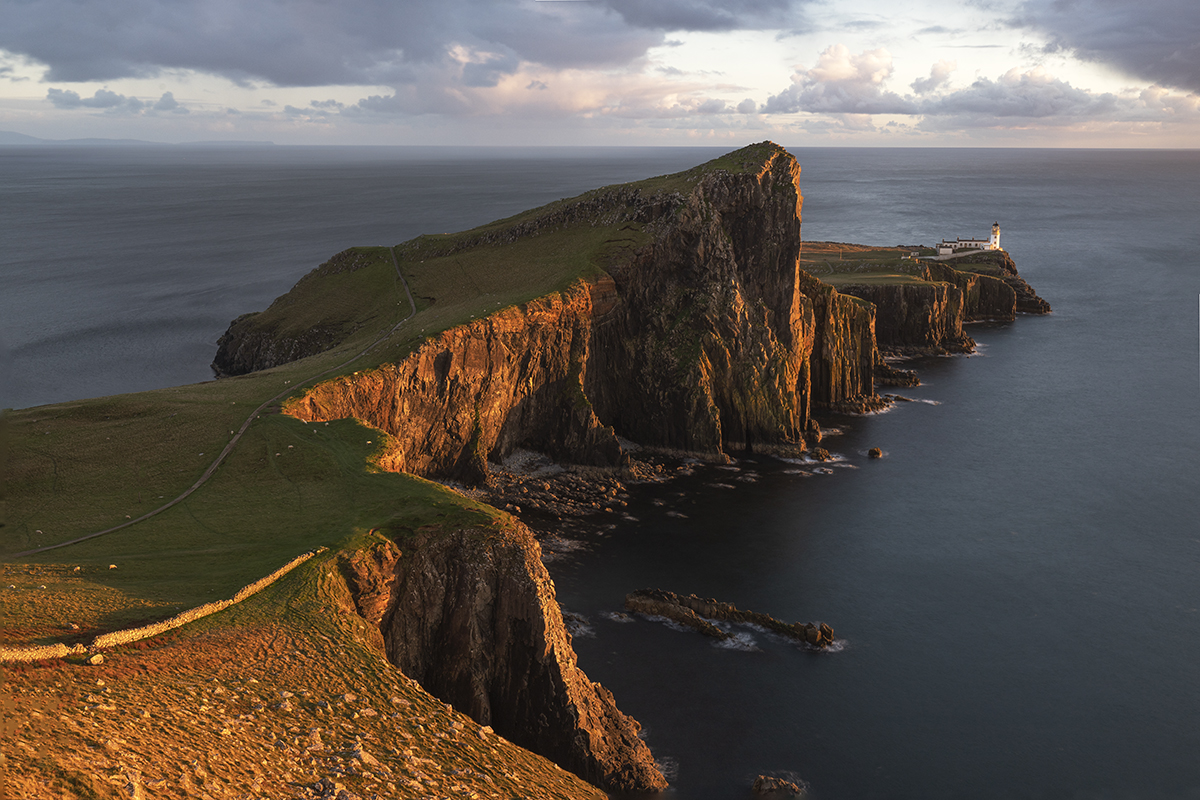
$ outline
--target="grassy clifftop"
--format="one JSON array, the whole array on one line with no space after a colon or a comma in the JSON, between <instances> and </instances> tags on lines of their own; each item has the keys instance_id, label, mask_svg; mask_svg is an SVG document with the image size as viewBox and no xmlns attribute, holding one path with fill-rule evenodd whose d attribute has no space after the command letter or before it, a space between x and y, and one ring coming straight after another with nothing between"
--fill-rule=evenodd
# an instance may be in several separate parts
<instances>
[{"instance_id":1,"label":"grassy clifftop","mask_svg":"<svg viewBox=\"0 0 1200 800\"><path fill-rule=\"evenodd\" d=\"M414 316L360 357L326 375L346 374L403 358L428 336L473 319L565 288L578 279L598 275L615 255L646 240L637 224L598 224L592 212L633 194L667 196L713 170L757 169L777 146L760 143L682 173L599 189L458 234L423 236L393 248L356 248L343 254L356 265L345 270L336 258L304 277L293 290L248 319L289 336L317 327L333 332L332 348L306 359L248 375L180 387L8 411L7 515L0 544L0 558L65 541L139 516L191 486L258 404L284 391L299 391L309 379L349 360L413 311L397 277L392 253L417 302ZM170 562L172 550L220 560L221 554L267 543L264 565L286 551L312 546L314 537L329 543L327 528L327 523L308 524L282 511L291 496L302 517L331 498L317 496L335 484L348 495L359 482L403 480L401 476L367 477L373 432L345 422L315 431L294 420L279 418L274 405L252 422L248 435L210 483L180 507L149 523L162 529L143 535L147 522L67 551L52 551L27 561L53 561L69 553L71 563L98 565L145 551ZM163 578L161 600L184 602L222 587ZM225 586L232 587L246 575L236 569ZM114 571L105 583L127 582ZM502 234L503 241L480 241L492 234ZM167 586L182 586L175 598ZM358 522L376 523L365 513Z\"/></svg>"},{"instance_id":2,"label":"grassy clifftop","mask_svg":"<svg viewBox=\"0 0 1200 800\"><path fill-rule=\"evenodd\" d=\"M70 661L9 669L0 724L19 750L21 769L6 772L15 791L49 779L65 797L106 797L122 791L133 770L160 782L156 796L184 796L198 787L216 796L290 784L303 789L327 767L347 769L357 740L393 773L361 779L366 787L416 780L431 792L460 785L485 794L503 795L504 780L542 798L595 796L593 790L537 758L471 729L381 661L358 617L328 617L344 592L331 559L382 531L402 543L410 531L506 528L509 516L414 476L381 471L372 459L386 448L385 434L351 420L310 425L278 413L279 405L318 376L344 375L402 359L429 336L501 309L532 300L602 273L608 264L650 237L641 224L623 218L626 199L654 197L668 207L709 171L761 171L780 148L762 143L685 172L601 189L458 234L423 236L394 248L353 248L310 273L268 309L242 320L282 338L321 334L318 354L238 378L6 412L5 515L0 533L0 640L7 645L87 642L102 632L152 621L231 594L305 551L323 545L331 549L255 598L166 636L117 650L101 668ZM94 539L30 555L18 554L67 542L142 517L194 485L247 420L249 427L211 478L186 499L149 519ZM192 764L194 754L230 744L254 757L249 762ZM362 694L364 685L390 687L398 701L371 695L372 716L331 692ZM284 750L291 766L282 771L260 770L252 762ZM317 727L338 740L311 752L303 740ZM405 726L378 727L389 704L402 708ZM47 710L32 717L22 710L44 701ZM456 740L465 736L471 747L448 754ZM159 767L188 763L181 776ZM416 307L410 306L399 274L412 290Z\"/></svg>"}]
</instances>

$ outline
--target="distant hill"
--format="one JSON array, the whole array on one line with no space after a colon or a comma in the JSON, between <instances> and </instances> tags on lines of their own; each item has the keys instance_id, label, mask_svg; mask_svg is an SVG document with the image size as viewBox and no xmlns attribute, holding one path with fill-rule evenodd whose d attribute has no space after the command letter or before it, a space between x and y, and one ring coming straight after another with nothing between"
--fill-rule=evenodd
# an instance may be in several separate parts
<instances>
[{"instance_id":1,"label":"distant hill","mask_svg":"<svg viewBox=\"0 0 1200 800\"><path fill-rule=\"evenodd\" d=\"M193 147L266 146L274 146L272 141L245 141L241 140L219 141L200 141L175 144L134 139L80 138L72 139L45 139L10 131L0 131L0 146L146 146L164 147L179 146Z\"/></svg>"}]
</instances>

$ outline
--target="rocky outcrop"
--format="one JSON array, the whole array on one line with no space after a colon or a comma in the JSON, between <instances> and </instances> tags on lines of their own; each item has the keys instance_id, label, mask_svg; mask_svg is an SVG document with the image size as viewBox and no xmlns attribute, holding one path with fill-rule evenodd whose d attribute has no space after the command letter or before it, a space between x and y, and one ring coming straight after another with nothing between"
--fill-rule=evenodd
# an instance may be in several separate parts
<instances>
[{"instance_id":1,"label":"rocky outcrop","mask_svg":"<svg viewBox=\"0 0 1200 800\"><path fill-rule=\"evenodd\" d=\"M719 456L731 451L800 451L813 408L860 410L882 404L871 383L876 361L874 308L821 283L798 269L801 197L797 185L799 166L785 150L766 142L740 152L743 170L698 169L687 192L645 192L635 187L589 195L579 202L588 214L575 214L571 204L547 212L556 224L602 224L647 234L646 242L611 262L604 276L450 330L426 341L404 361L321 384L286 406L284 411L309 421L355 416L392 436L385 467L479 483L486 479L489 461L499 461L517 447L527 447L569 462L616 468L626 462L617 434L644 445ZM452 246L496 246L541 230L535 219L514 227L455 242Z\"/></svg>"},{"instance_id":2,"label":"rocky outcrop","mask_svg":"<svg viewBox=\"0 0 1200 800\"><path fill-rule=\"evenodd\" d=\"M499 460L519 446L528 446L570 463L619 467L624 457L613 430L599 421L583 389L584 371L589 361L593 321L599 308L616 300L612 279L575 284L572 288L449 330L425 342L404 361L322 383L285 407L285 412L306 420L357 418L385 431L390 436L388 453L379 461L383 468L423 475L446 476L478 484L486 478L488 459Z\"/></svg>"},{"instance_id":3,"label":"rocky outcrop","mask_svg":"<svg viewBox=\"0 0 1200 800\"><path fill-rule=\"evenodd\" d=\"M834 630L825 623L785 623L766 614L739 609L735 605L693 595L682 595L658 589L644 589L630 593L625 600L625 608L632 612L663 617L692 628L706 635L719 639L728 639L731 635L708 620L715 620L751 624L816 647L826 647L834 642Z\"/></svg>"},{"instance_id":4,"label":"rocky outcrop","mask_svg":"<svg viewBox=\"0 0 1200 800\"><path fill-rule=\"evenodd\" d=\"M611 694L580 671L536 541L525 526L516 522L504 528L454 530L422 529L404 540L403 552L388 541L343 560L342 566L360 612L380 627L389 660L433 694L512 741L542 755L584 779L611 791L652 791L667 786L644 742L638 736L639 724L618 710Z\"/></svg>"},{"instance_id":5,"label":"rocky outcrop","mask_svg":"<svg viewBox=\"0 0 1200 800\"><path fill-rule=\"evenodd\" d=\"M927 354L962 353L974 351L974 341L963 332L964 303L962 290L950 283L908 282L904 283L844 285L840 287L843 292L869 302L875 306L875 336L880 350L886 353Z\"/></svg>"},{"instance_id":6,"label":"rocky outcrop","mask_svg":"<svg viewBox=\"0 0 1200 800\"><path fill-rule=\"evenodd\" d=\"M1004 280L973 272L964 272L939 262L925 262L921 277L926 281L941 282L955 286L962 292L963 318L964 322L979 321L1010 321L1015 318L1016 292Z\"/></svg>"},{"instance_id":7,"label":"rocky outcrop","mask_svg":"<svg viewBox=\"0 0 1200 800\"><path fill-rule=\"evenodd\" d=\"M259 326L261 312L253 312L237 317L217 342L218 351L210 366L217 377L229 377L267 369L323 352L335 346L341 338L338 331L327 328L313 327L294 335L285 334L273 327Z\"/></svg>"},{"instance_id":8,"label":"rocky outcrop","mask_svg":"<svg viewBox=\"0 0 1200 800\"><path fill-rule=\"evenodd\" d=\"M806 792L804 783L773 776L758 775L752 785L753 795L767 797L800 797Z\"/></svg>"},{"instance_id":9,"label":"rocky outcrop","mask_svg":"<svg viewBox=\"0 0 1200 800\"><path fill-rule=\"evenodd\" d=\"M990 251L956 258L952 263L923 261L915 280L903 282L841 285L842 292L875 304L875 339L881 352L896 354L938 354L972 352L975 344L963 330L963 323L979 321L1012 321L1016 312L1049 313L1049 307L1020 277L1008 253ZM904 376L892 375L876 366L876 377L882 385L905 385Z\"/></svg>"},{"instance_id":10,"label":"rocky outcrop","mask_svg":"<svg viewBox=\"0 0 1200 800\"><path fill-rule=\"evenodd\" d=\"M354 326L335 319L317 320L311 324L297 324L292 306L295 298L321 279L347 272L354 272L370 265L371 260L361 252L351 249L337 254L302 278L291 291L275 300L266 311L244 314L236 318L217 342L217 353L210 367L218 377L236 376L270 368L318 354L334 347L354 332Z\"/></svg>"},{"instance_id":11,"label":"rocky outcrop","mask_svg":"<svg viewBox=\"0 0 1200 800\"><path fill-rule=\"evenodd\" d=\"M1050 304L1038 296L1031 286L1020 276L1013 261L1006 251L983 251L954 259L955 266L971 269L972 265L980 265L986 270L994 270L997 277L1015 291L1015 310L1020 313L1039 314L1046 314L1051 312Z\"/></svg>"}]
</instances>

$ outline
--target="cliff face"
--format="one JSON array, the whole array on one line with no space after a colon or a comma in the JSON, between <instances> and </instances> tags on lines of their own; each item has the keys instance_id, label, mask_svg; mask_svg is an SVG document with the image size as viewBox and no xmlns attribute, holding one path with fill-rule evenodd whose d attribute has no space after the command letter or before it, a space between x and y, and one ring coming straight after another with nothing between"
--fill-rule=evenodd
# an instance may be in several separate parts
<instances>
[{"instance_id":1,"label":"cliff face","mask_svg":"<svg viewBox=\"0 0 1200 800\"><path fill-rule=\"evenodd\" d=\"M285 408L306 421L354 416L388 432L395 443L383 463L390 468L479 482L486 476L487 464L524 445L576 463L619 467L623 459L616 434L647 445L718 455L738 449L804 448L803 437L813 407L853 408L876 401L872 384L875 357L873 308L843 296L798 269L801 197L796 184L800 168L786 150L762 145L750 170L701 172L684 192L648 194L632 189L589 200L588 215L650 233L649 242L608 265L608 276L450 330L429 340L403 362L321 384ZM536 231L528 225L492 236L499 241ZM570 221L569 208L556 214Z\"/></svg>"},{"instance_id":2,"label":"cliff face","mask_svg":"<svg viewBox=\"0 0 1200 800\"><path fill-rule=\"evenodd\" d=\"M340 337L336 331L315 327L295 335L281 335L276 329L257 326L259 312L253 312L237 317L217 342L218 351L210 367L218 377L235 376L270 368L323 352L337 344Z\"/></svg>"},{"instance_id":3,"label":"cliff face","mask_svg":"<svg viewBox=\"0 0 1200 800\"><path fill-rule=\"evenodd\" d=\"M1038 296L1031 286L1020 276L1013 261L1006 251L985 251L955 259L955 263L967 267L974 265L982 265L993 268L996 272L996 276L1012 289L1015 295L1015 311L1020 313L1043 314L1052 312L1050 304Z\"/></svg>"},{"instance_id":4,"label":"cliff face","mask_svg":"<svg viewBox=\"0 0 1200 800\"><path fill-rule=\"evenodd\" d=\"M839 291L802 271L799 276L801 289L813 304L815 324L814 346L811 361L813 406L838 411L859 411L882 405L874 395L872 377L882 362L877 347L877 308L856 298L852 294Z\"/></svg>"},{"instance_id":5,"label":"cliff face","mask_svg":"<svg viewBox=\"0 0 1200 800\"><path fill-rule=\"evenodd\" d=\"M653 791L667 785L638 733L638 723L618 710L609 691L590 681L578 667L548 573L540 560L540 549L529 530L518 524L504 530L418 531L402 552L388 541L342 560L359 612L380 627L389 660L433 694L512 741L545 756L584 779L611 791Z\"/></svg>"},{"instance_id":6,"label":"cliff face","mask_svg":"<svg viewBox=\"0 0 1200 800\"><path fill-rule=\"evenodd\" d=\"M355 417L390 433L392 446L380 464L388 469L423 475L450 476L475 483L486 478L488 454L502 455L521 445L532 445L560 459L581 464L619 466L623 457L613 431L599 422L583 392L583 373L589 359L592 325L595 315L614 300L613 282L601 280L591 284L577 283L573 288L450 330L424 343L404 361L320 384L287 407L287 412L308 421Z\"/></svg>"},{"instance_id":7,"label":"cliff face","mask_svg":"<svg viewBox=\"0 0 1200 800\"><path fill-rule=\"evenodd\" d=\"M943 283L896 283L892 284L863 284L842 286L843 291L874 304L876 308L875 333L879 348L886 352L948 353L955 352L972 352L975 343L963 333L964 309L963 291L954 285Z\"/></svg>"},{"instance_id":8,"label":"cliff face","mask_svg":"<svg viewBox=\"0 0 1200 800\"><path fill-rule=\"evenodd\" d=\"M1015 318L1016 302L1016 291L1002 279L971 272L959 271L945 264L935 262L926 264L921 276L925 280L952 284L962 292L963 321L1010 321Z\"/></svg>"},{"instance_id":9,"label":"cliff face","mask_svg":"<svg viewBox=\"0 0 1200 800\"><path fill-rule=\"evenodd\" d=\"M876 306L875 334L879 348L885 352L938 354L974 351L974 341L964 333L963 323L983 320L1012 321L1018 308L1018 294L1011 283L1022 283L1007 253L986 254L986 261L976 261L999 269L999 277L957 269L945 263L925 263L919 277L923 282L843 285L841 291L872 303Z\"/></svg>"}]
</instances>

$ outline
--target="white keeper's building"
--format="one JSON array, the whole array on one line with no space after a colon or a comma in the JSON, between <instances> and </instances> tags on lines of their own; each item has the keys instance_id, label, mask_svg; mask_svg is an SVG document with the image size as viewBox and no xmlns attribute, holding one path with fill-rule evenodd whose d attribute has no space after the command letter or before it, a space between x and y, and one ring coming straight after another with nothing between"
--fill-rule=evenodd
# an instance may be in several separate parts
<instances>
[{"instance_id":1,"label":"white keeper's building","mask_svg":"<svg viewBox=\"0 0 1200 800\"><path fill-rule=\"evenodd\" d=\"M991 228L991 236L987 239L966 239L960 238L953 240L944 239L935 246L939 255L949 255L961 250L1000 250L1000 227L997 221Z\"/></svg>"}]
</instances>

